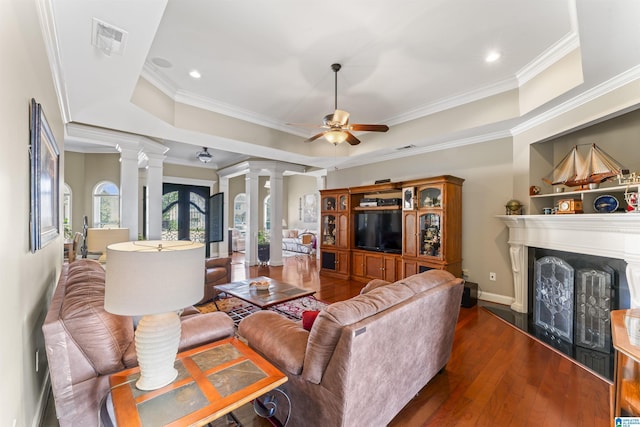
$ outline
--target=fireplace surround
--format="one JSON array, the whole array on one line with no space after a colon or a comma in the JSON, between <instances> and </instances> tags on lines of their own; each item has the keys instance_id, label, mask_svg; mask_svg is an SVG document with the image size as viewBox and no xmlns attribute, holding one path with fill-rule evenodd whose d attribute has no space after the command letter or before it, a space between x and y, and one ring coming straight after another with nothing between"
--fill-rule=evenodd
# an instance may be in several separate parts
<instances>
[{"instance_id":1,"label":"fireplace surround","mask_svg":"<svg viewBox=\"0 0 640 427\"><path fill-rule=\"evenodd\" d=\"M510 215L498 216L509 228L509 247L514 285L514 300L511 314L503 313L502 317L511 317L517 326L571 357L606 378L612 379L613 361L610 339L610 310L622 308L640 307L640 213L612 213L606 214L545 215ZM538 302L536 307L536 274L542 275L544 295L538 293ZM549 303L539 302L545 298L554 299L556 306L549 310ZM602 312L585 318L585 310ZM602 301L609 300L611 304L605 307ZM571 286L562 289L562 281ZM561 314L553 313L561 309L566 311ZM569 304L565 304L566 300L576 301ZM585 322L589 322L589 327L585 328Z\"/></svg>"},{"instance_id":2,"label":"fireplace surround","mask_svg":"<svg viewBox=\"0 0 640 427\"><path fill-rule=\"evenodd\" d=\"M630 294L629 308L640 308L640 213L609 213L605 214L542 215L502 215L498 217L509 227L509 249L514 285L514 301L510 307L515 311L521 313L529 313L528 247L551 249L572 253L598 256L623 260L626 264L625 272Z\"/></svg>"}]
</instances>

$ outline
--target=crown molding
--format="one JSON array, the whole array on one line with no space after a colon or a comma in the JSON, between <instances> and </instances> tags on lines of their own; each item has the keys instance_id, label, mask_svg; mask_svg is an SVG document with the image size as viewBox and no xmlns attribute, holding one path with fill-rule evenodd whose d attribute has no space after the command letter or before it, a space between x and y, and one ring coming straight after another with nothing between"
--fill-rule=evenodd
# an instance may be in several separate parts
<instances>
[{"instance_id":1,"label":"crown molding","mask_svg":"<svg viewBox=\"0 0 640 427\"><path fill-rule=\"evenodd\" d=\"M623 86L640 79L640 64L590 89L585 91L574 97L556 106L551 108L536 116L512 128L511 131L513 135L518 135L544 123L548 121L556 118L595 100L598 98L618 89Z\"/></svg>"},{"instance_id":2,"label":"crown molding","mask_svg":"<svg viewBox=\"0 0 640 427\"><path fill-rule=\"evenodd\" d=\"M579 48L580 44L578 35L575 31L571 31L540 55L516 73L518 85L521 86L538 75L571 52Z\"/></svg>"},{"instance_id":3,"label":"crown molding","mask_svg":"<svg viewBox=\"0 0 640 427\"><path fill-rule=\"evenodd\" d=\"M57 38L57 34L52 3L53 0L37 0L36 3L41 30L43 37L52 76L62 118L64 123L69 123L71 120L71 114L69 105L68 92L65 83L60 58L60 50Z\"/></svg>"}]
</instances>

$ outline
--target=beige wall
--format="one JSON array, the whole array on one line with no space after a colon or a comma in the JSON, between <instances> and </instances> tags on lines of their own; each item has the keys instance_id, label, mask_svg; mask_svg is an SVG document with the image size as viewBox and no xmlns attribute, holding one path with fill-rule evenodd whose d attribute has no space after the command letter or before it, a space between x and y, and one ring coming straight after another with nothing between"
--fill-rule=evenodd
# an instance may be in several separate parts
<instances>
[{"instance_id":1,"label":"beige wall","mask_svg":"<svg viewBox=\"0 0 640 427\"><path fill-rule=\"evenodd\" d=\"M513 296L513 287L511 277L508 250L506 246L507 234L501 222L494 216L504 214L504 206L511 197L512 191L512 145L509 138L495 141L417 155L401 159L382 162L363 167L345 169L330 173L327 179L327 188L338 188L352 186L373 184L378 179L389 178L394 182L441 175L452 175L465 179L463 186L463 233L462 237L463 257L463 269L468 270L468 280L478 283L484 297L500 302L509 303L508 298ZM489 272L496 272L498 280L492 283L488 280Z\"/></svg>"},{"instance_id":2,"label":"beige wall","mask_svg":"<svg viewBox=\"0 0 640 427\"><path fill-rule=\"evenodd\" d=\"M30 253L29 240L30 173L29 166L29 102L32 97L42 105L61 152L64 148L62 121L40 28L35 1L7 0L0 2L0 55L3 59L0 74L2 85L0 105L0 121L2 152L0 159L0 197L5 203L0 224L0 235L5 244L0 245L0 270L2 274L2 291L3 307L0 311L0 326L2 341L0 364L3 368L0 390L0 426L32 426L39 417L39 411L44 403L43 394L47 376L46 357L41 329L52 291L59 275L62 263L63 243L62 235L34 254ZM39 354L38 373L35 358L36 350ZM61 182L65 181L63 169L61 164Z\"/></svg>"},{"instance_id":3,"label":"beige wall","mask_svg":"<svg viewBox=\"0 0 640 427\"><path fill-rule=\"evenodd\" d=\"M89 221L89 227L93 226L93 218L92 195L94 189L97 184L103 181L110 181L120 187L120 172L119 153L107 154L86 154L70 152L65 152L65 183L70 186L72 193L72 232L82 232L83 218L86 215Z\"/></svg>"},{"instance_id":4,"label":"beige wall","mask_svg":"<svg viewBox=\"0 0 640 427\"><path fill-rule=\"evenodd\" d=\"M289 201L285 205L284 217L287 222L287 228L294 229L302 229L319 230L319 219L314 223L303 222L301 218L300 205L302 197L309 194L316 195L318 214L319 217L319 192L317 186L317 181L315 177L302 175L293 175L285 177L286 188L288 192L288 196L285 200Z\"/></svg>"}]
</instances>

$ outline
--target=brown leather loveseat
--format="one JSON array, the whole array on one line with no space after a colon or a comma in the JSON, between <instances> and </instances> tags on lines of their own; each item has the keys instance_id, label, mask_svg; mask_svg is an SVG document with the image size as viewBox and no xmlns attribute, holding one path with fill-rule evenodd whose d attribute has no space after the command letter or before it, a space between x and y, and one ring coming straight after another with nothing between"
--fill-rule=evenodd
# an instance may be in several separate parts
<instances>
[{"instance_id":1,"label":"brown leather loveseat","mask_svg":"<svg viewBox=\"0 0 640 427\"><path fill-rule=\"evenodd\" d=\"M321 311L308 332L300 324L271 311L266 310L253 313L240 322L238 333L247 340L249 345L267 358L287 375L288 381L281 386L291 400L291 426L315 427L385 426L446 365L450 357L463 289L462 280L445 271L430 270L393 283L377 280L370 282L359 295L349 300L333 303Z\"/></svg>"},{"instance_id":2,"label":"brown leather loveseat","mask_svg":"<svg viewBox=\"0 0 640 427\"><path fill-rule=\"evenodd\" d=\"M61 426L98 426L98 411L100 402L109 390L109 374L137 365L134 341L134 323L131 317L114 315L104 310L105 271L98 262L87 259L78 259L72 263L65 264L51 302L43 327L48 362L57 416ZM234 335L234 322L223 312L201 314L192 307L185 309L181 316L182 330L179 351Z\"/></svg>"}]
</instances>

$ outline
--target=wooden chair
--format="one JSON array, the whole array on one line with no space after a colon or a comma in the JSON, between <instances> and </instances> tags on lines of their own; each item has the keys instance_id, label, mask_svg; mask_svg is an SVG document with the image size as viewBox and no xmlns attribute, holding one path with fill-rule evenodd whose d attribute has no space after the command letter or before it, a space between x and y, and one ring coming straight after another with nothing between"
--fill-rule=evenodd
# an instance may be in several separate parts
<instances>
[{"instance_id":1,"label":"wooden chair","mask_svg":"<svg viewBox=\"0 0 640 427\"><path fill-rule=\"evenodd\" d=\"M73 262L76 258L78 253L80 240L83 236L83 234L79 232L76 232L74 236L72 246L69 252L68 257L68 261L69 263Z\"/></svg>"}]
</instances>

